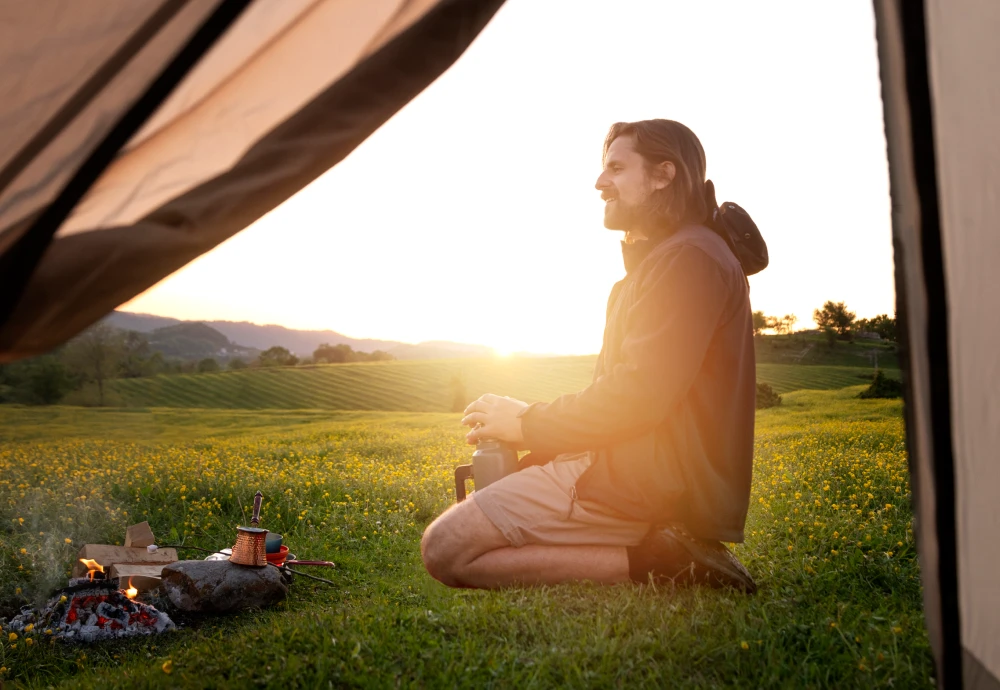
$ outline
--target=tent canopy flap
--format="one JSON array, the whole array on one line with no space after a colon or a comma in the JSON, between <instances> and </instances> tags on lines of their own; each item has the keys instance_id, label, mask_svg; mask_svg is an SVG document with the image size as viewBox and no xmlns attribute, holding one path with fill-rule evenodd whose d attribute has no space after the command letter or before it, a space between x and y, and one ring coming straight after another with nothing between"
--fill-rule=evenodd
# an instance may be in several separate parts
<instances>
[{"instance_id":1,"label":"tent canopy flap","mask_svg":"<svg viewBox=\"0 0 1000 690\"><path fill-rule=\"evenodd\" d=\"M347 155L458 58L502 4L500 0L244 0L232 26L221 32L119 145L79 197L69 200L67 189L81 186L81 169L95 164L94 155L148 93L156 78L232 0L194 0L188 3L150 3L150 12L138 13L131 2L116 21L106 16L92 40L114 45L92 47L91 74L114 58L115 71L108 69L81 106L67 116L0 194L0 266L6 261L21 268L0 273L0 361L41 353L62 342L280 204ZM24 239L68 203L43 257L29 261ZM52 45L51 38L23 42L19 60L31 63L33 46ZM70 101L77 82L65 80L63 103ZM60 29L37 21L36 32ZM115 3L105 0L105 14L114 14ZM133 27L131 39L122 36L123 27Z\"/></svg>"}]
</instances>

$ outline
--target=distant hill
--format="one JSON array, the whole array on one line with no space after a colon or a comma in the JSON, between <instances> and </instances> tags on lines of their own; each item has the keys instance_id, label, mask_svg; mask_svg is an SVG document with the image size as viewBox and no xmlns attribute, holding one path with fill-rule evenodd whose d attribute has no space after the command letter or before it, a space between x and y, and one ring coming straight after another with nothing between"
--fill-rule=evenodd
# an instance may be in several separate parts
<instances>
[{"instance_id":1,"label":"distant hill","mask_svg":"<svg viewBox=\"0 0 1000 690\"><path fill-rule=\"evenodd\" d=\"M148 333L161 328L183 324L203 324L220 333L233 344L238 344L244 348L262 351L275 345L284 347L300 357L309 357L320 344L348 344L353 350L362 352L385 351L402 360L452 358L489 357L495 354L492 348L482 345L458 343L447 341L432 341L416 344L385 340L352 338L331 330L297 330L278 325L261 325L244 321L238 322L221 320L197 322L180 320L175 318L119 311L115 311L104 319L114 327Z\"/></svg>"},{"instance_id":2,"label":"distant hill","mask_svg":"<svg viewBox=\"0 0 1000 690\"><path fill-rule=\"evenodd\" d=\"M198 322L180 322L175 324L154 329L146 334L152 350L158 351L169 357L176 357L186 359L198 359L210 357L225 359L236 357L247 359L255 358L259 354L259 350L234 343L222 333L208 325Z\"/></svg>"}]
</instances>

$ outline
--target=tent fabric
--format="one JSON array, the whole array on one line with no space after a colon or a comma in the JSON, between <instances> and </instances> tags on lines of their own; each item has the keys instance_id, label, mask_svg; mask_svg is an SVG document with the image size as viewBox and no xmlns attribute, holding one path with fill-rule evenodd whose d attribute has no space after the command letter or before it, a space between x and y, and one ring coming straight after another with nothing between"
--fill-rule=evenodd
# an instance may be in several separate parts
<instances>
[{"instance_id":1,"label":"tent fabric","mask_svg":"<svg viewBox=\"0 0 1000 690\"><path fill-rule=\"evenodd\" d=\"M1000 176L1000 139L997 135L1000 100L1000 51L995 34L1000 27L1000 3L986 0L935 0L927 2L928 62L932 86L943 262L946 281L951 422L954 459L958 581L962 647L970 673L980 665L993 681L966 679L966 687L1000 687L1000 550L995 543L1000 530L1000 503L997 499L1000 475L997 451L1000 446L1000 349L1000 321L987 300L996 293L996 267L1000 265L1000 196L996 191Z\"/></svg>"},{"instance_id":2,"label":"tent fabric","mask_svg":"<svg viewBox=\"0 0 1000 690\"><path fill-rule=\"evenodd\" d=\"M41 353L64 341L116 307L259 218L338 162L456 60L501 5L503 0L253 0L240 15L128 140L59 225L57 234L6 318L0 309L0 361ZM65 183L102 134L115 124L104 106L100 131L76 138L57 154L47 146L25 167L47 180L43 186L26 180L18 187L17 208L0 206L0 252L38 224L38 213L51 211L54 195L65 193ZM197 0L176 6L162 26L171 27L197 9L219 11L222 3ZM19 59L30 67L31 46L59 44L52 37L25 41ZM0 273L0 308L17 288L10 277ZM50 145L60 144L73 128L88 129L71 118ZM110 29L102 36L122 44L121 32ZM131 13L129 28L149 19ZM120 111L130 104L128 97L112 101ZM159 69L173 54L161 50ZM200 26L189 21L186 39ZM74 88L68 83L62 91L65 100ZM99 92L89 104L106 103ZM4 102L0 108L14 110L17 104ZM157 71L146 67L147 82ZM131 60L146 54L141 46Z\"/></svg>"},{"instance_id":3,"label":"tent fabric","mask_svg":"<svg viewBox=\"0 0 1000 690\"><path fill-rule=\"evenodd\" d=\"M0 100L4 112L0 137L4 158L0 176L0 242L9 243L7 228L52 202L87 156L118 121L118 115L138 98L177 50L205 20L216 3L203 1L187 4L171 2L140 4L127 0L75 3L42 0L49 14L60 17L55 36L52 27L43 23L32 32L20 29L18 15L5 25L3 65L13 64L7 75ZM34 4L9 1L3 7L19 7L22 14ZM62 43L81 48L60 59ZM152 8L157 11L138 14L135 8ZM43 89L50 81L58 79L55 89ZM19 160L22 150L32 158ZM118 14L125 16L120 22L112 19Z\"/></svg>"},{"instance_id":4,"label":"tent fabric","mask_svg":"<svg viewBox=\"0 0 1000 690\"><path fill-rule=\"evenodd\" d=\"M1000 236L995 229L1000 213L1000 145L997 116L1000 99L1000 47L994 37L1000 22L1000 5L992 0L878 0L876 10L890 168L897 289L904 332L907 439L915 497L915 522L924 588L925 615L941 686L1000 690L1000 547L995 536L1000 528L1000 470L995 449L1000 445L1000 350L996 346L1000 325L990 303L1000 254Z\"/></svg>"}]
</instances>

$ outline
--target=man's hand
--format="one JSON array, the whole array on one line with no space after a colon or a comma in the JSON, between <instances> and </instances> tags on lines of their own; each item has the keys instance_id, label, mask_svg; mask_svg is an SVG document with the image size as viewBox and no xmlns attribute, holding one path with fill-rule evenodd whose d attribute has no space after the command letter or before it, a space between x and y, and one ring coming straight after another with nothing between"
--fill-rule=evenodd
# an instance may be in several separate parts
<instances>
[{"instance_id":1,"label":"man's hand","mask_svg":"<svg viewBox=\"0 0 1000 690\"><path fill-rule=\"evenodd\" d=\"M525 402L507 397L485 394L465 408L462 424L473 428L466 436L467 443L474 445L482 438L495 439L506 443L517 449L524 439L521 430L521 419L516 415L529 405Z\"/></svg>"}]
</instances>

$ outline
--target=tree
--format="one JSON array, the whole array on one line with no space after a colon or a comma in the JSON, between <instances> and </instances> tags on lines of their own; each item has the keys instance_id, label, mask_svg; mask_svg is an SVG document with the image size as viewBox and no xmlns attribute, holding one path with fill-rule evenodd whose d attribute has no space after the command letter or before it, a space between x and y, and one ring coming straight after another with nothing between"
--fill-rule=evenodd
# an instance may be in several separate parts
<instances>
[{"instance_id":1,"label":"tree","mask_svg":"<svg viewBox=\"0 0 1000 690\"><path fill-rule=\"evenodd\" d=\"M323 343L314 351L313 356L314 361L318 363L322 361L329 363L342 363L355 361L355 353L349 344L343 344L331 345L327 343Z\"/></svg>"},{"instance_id":2,"label":"tree","mask_svg":"<svg viewBox=\"0 0 1000 690\"><path fill-rule=\"evenodd\" d=\"M879 334L882 339L895 342L897 339L897 321L895 317L890 317L886 314L881 314L868 321L868 330Z\"/></svg>"},{"instance_id":3,"label":"tree","mask_svg":"<svg viewBox=\"0 0 1000 690\"><path fill-rule=\"evenodd\" d=\"M763 330L771 327L769 323L769 317L766 316L763 311L756 311L752 313L753 327L753 332L754 336L760 336Z\"/></svg>"},{"instance_id":4,"label":"tree","mask_svg":"<svg viewBox=\"0 0 1000 690\"><path fill-rule=\"evenodd\" d=\"M227 367L231 370L239 370L247 368L247 364L243 359L239 358L234 358L229 361Z\"/></svg>"},{"instance_id":5,"label":"tree","mask_svg":"<svg viewBox=\"0 0 1000 690\"><path fill-rule=\"evenodd\" d=\"M144 335L136 331L127 331L123 337L120 367L122 378L135 378L150 374L150 344Z\"/></svg>"},{"instance_id":6,"label":"tree","mask_svg":"<svg viewBox=\"0 0 1000 690\"><path fill-rule=\"evenodd\" d=\"M27 377L27 391L30 396L30 401L36 404L47 405L58 403L75 385L69 370L58 357L50 355L35 358Z\"/></svg>"},{"instance_id":7,"label":"tree","mask_svg":"<svg viewBox=\"0 0 1000 690\"><path fill-rule=\"evenodd\" d=\"M104 383L106 379L111 378L120 370L121 360L125 342L120 331L103 322L98 322L69 342L65 349L66 362L85 380L95 382L98 389L98 405L104 406Z\"/></svg>"},{"instance_id":8,"label":"tree","mask_svg":"<svg viewBox=\"0 0 1000 690\"><path fill-rule=\"evenodd\" d=\"M259 362L262 367L285 366L291 366L297 363L298 357L294 355L286 348L279 346L274 346L261 353L259 357Z\"/></svg>"},{"instance_id":9,"label":"tree","mask_svg":"<svg viewBox=\"0 0 1000 690\"><path fill-rule=\"evenodd\" d=\"M814 311L814 319L820 328L825 331L829 328L834 329L837 334L842 337L849 337L851 333L851 328L857 314L848 310L844 302L839 302L827 301L822 308Z\"/></svg>"},{"instance_id":10,"label":"tree","mask_svg":"<svg viewBox=\"0 0 1000 690\"><path fill-rule=\"evenodd\" d=\"M779 318L775 317L775 323L774 328L776 332L780 333L791 334L794 325L797 321L797 317L793 314L787 314Z\"/></svg>"},{"instance_id":11,"label":"tree","mask_svg":"<svg viewBox=\"0 0 1000 690\"><path fill-rule=\"evenodd\" d=\"M216 359L210 357L202 359L198 362L197 369L198 373L208 373L220 371L220 365Z\"/></svg>"},{"instance_id":12,"label":"tree","mask_svg":"<svg viewBox=\"0 0 1000 690\"><path fill-rule=\"evenodd\" d=\"M64 395L75 387L76 381L58 354L47 354L0 366L0 402L12 402L35 405L46 405L58 403Z\"/></svg>"}]
</instances>

